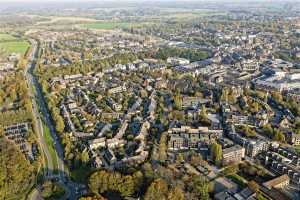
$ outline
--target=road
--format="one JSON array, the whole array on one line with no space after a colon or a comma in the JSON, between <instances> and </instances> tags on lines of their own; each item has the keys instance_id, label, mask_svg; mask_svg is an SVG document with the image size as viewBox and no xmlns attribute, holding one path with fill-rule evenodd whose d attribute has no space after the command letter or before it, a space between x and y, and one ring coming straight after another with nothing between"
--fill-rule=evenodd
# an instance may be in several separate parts
<instances>
[{"instance_id":1,"label":"road","mask_svg":"<svg viewBox=\"0 0 300 200\"><path fill-rule=\"evenodd\" d=\"M48 179L55 179L65 188L66 194L62 199L76 200L79 197L76 193L76 188L82 188L83 186L79 184L72 182L69 178L69 171L67 166L65 166L63 149L57 136L56 132L55 127L49 113L42 91L41 87L34 73L36 57L38 50L38 43L34 40L30 40L32 44L32 51L29 57L29 62L25 74L26 79L32 99L33 110L33 114L36 121L38 133L38 141L41 149L44 154L47 161L48 166L47 171L45 178ZM45 136L43 128L43 124L49 128L51 136L54 142L55 154L56 161L54 162L49 152L49 148L45 140ZM53 173L54 169L58 170L58 176ZM32 196L37 196L36 194Z\"/></svg>"},{"instance_id":2,"label":"road","mask_svg":"<svg viewBox=\"0 0 300 200\"><path fill-rule=\"evenodd\" d=\"M46 161L47 165L47 169L44 169L44 176L48 177L52 176L53 171L54 167L52 158L45 140L44 137L44 133L43 126L41 118L39 114L37 103L35 99L35 93L32 86L33 80L32 74L29 72L33 70L34 64L31 62L29 62L25 72L25 76L28 86L29 90L29 94L32 100L33 116L36 123L36 127L35 127L38 133L37 135L38 137L38 142L41 150L44 156L44 164ZM31 41L33 42L32 52L30 56L32 61L34 55L33 55L37 50L37 46L35 41Z\"/></svg>"}]
</instances>

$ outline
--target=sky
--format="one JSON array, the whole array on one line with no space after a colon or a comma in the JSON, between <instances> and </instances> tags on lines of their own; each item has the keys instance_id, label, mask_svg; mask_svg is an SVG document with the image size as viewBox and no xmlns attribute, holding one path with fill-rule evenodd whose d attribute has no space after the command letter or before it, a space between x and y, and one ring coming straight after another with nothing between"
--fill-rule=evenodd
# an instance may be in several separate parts
<instances>
[{"instance_id":1,"label":"sky","mask_svg":"<svg viewBox=\"0 0 300 200\"><path fill-rule=\"evenodd\" d=\"M0 3L37 3L41 4L46 3L64 3L64 2L68 3L72 2L70 3L76 2L74 3L83 2L95 2L99 3L108 2L127 2L125 1L132 2L144 2L142 1L151 2L176 2L174 1L181 2L187 2L191 1L198 2L241 2L249 2L253 1L258 2L262 2L266 1L271 2L300 2L300 0L0 0Z\"/></svg>"},{"instance_id":2,"label":"sky","mask_svg":"<svg viewBox=\"0 0 300 200\"><path fill-rule=\"evenodd\" d=\"M0 2L8 2L6 3L15 2L37 2L41 3L48 2L72 2L75 0L0 0ZM150 1L148 0L76 0L74 1L78 1L85 2L83 1L94 2L112 1L134 1L138 2L145 1ZM293 2L291 1L296 1L298 0L245 0L247 1L278 1L276 2L284 1L288 1ZM234 1L241 2L246 1L244 0L207 0L210 1L220 1L218 2L227 1ZM206 0L173 0L176 1L208 1ZM174 1L172 0L149 0L152 1Z\"/></svg>"}]
</instances>

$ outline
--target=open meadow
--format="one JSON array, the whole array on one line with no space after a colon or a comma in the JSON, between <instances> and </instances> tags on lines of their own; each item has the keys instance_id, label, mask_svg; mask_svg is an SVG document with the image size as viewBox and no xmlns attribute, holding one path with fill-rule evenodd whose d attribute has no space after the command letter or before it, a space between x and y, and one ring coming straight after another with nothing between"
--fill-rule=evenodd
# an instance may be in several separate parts
<instances>
[{"instance_id":1,"label":"open meadow","mask_svg":"<svg viewBox=\"0 0 300 200\"><path fill-rule=\"evenodd\" d=\"M26 52L30 45L27 41L20 39L17 38L11 35L7 34L0 34L0 51L9 54L15 53L18 54L25 55Z\"/></svg>"}]
</instances>

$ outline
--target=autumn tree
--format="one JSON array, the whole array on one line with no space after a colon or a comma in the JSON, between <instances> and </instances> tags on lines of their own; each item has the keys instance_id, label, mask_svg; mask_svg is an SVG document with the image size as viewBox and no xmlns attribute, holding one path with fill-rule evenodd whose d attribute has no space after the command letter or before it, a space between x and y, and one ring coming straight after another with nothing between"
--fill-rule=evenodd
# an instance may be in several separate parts
<instances>
[{"instance_id":1,"label":"autumn tree","mask_svg":"<svg viewBox=\"0 0 300 200\"><path fill-rule=\"evenodd\" d=\"M222 158L222 147L221 145L217 143L213 143L211 146L211 157L214 163L216 164L220 164L220 162Z\"/></svg>"},{"instance_id":2,"label":"autumn tree","mask_svg":"<svg viewBox=\"0 0 300 200\"><path fill-rule=\"evenodd\" d=\"M259 190L259 185L253 180L252 180L248 182L248 187L254 192L258 192Z\"/></svg>"},{"instance_id":3,"label":"autumn tree","mask_svg":"<svg viewBox=\"0 0 300 200\"><path fill-rule=\"evenodd\" d=\"M175 188L171 189L171 191L169 191L167 198L167 200L184 200L184 193L180 187L176 186Z\"/></svg>"},{"instance_id":4,"label":"autumn tree","mask_svg":"<svg viewBox=\"0 0 300 200\"><path fill-rule=\"evenodd\" d=\"M182 98L179 90L176 90L175 97L174 95L174 100L175 108L177 109L181 109L182 105Z\"/></svg>"},{"instance_id":5,"label":"autumn tree","mask_svg":"<svg viewBox=\"0 0 300 200\"><path fill-rule=\"evenodd\" d=\"M144 200L165 200L167 199L168 191L168 187L167 183L163 180L162 179L158 179L154 181L153 181L147 190L147 191L145 195Z\"/></svg>"}]
</instances>

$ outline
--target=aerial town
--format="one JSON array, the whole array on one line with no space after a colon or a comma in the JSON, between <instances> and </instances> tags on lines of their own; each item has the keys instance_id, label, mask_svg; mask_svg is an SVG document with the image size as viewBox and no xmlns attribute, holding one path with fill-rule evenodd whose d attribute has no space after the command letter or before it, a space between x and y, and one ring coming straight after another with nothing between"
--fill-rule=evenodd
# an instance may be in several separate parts
<instances>
[{"instance_id":1,"label":"aerial town","mask_svg":"<svg viewBox=\"0 0 300 200\"><path fill-rule=\"evenodd\" d=\"M267 0L238 2L207 1L209 2L179 1L120 2L112 1L85 4L79 0L77 4L59 2L46 4L29 2L23 9L17 3L0 6L0 161L5 164L0 166L0 199L23 200L55 199L76 200L186 200L296 200L300 198L300 2L286 0L273 3Z\"/></svg>"}]
</instances>

